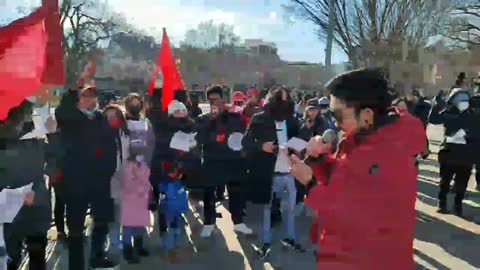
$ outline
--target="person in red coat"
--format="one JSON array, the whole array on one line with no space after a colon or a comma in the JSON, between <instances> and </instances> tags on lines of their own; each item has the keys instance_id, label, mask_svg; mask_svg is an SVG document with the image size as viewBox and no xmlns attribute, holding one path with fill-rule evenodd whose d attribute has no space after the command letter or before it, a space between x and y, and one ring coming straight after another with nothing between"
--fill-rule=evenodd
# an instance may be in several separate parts
<instances>
[{"instance_id":1,"label":"person in red coat","mask_svg":"<svg viewBox=\"0 0 480 270\"><path fill-rule=\"evenodd\" d=\"M317 179L318 184L312 188L306 198L305 203L314 210L315 218L310 233L318 245L317 260L317 269L328 270L369 270L380 269L403 270L414 269L413 250L413 234L416 217L415 207L416 195L416 171L413 156L422 152L425 142L425 131L420 120L406 111L395 108L389 108L391 101L387 92L388 81L382 71L373 69L362 69L340 75L332 80L327 87L331 94L331 108L337 124L344 131L344 136L335 155L328 154L332 146L323 142L322 137L316 136L307 144L307 153L311 158L304 162L294 155L290 159L291 172L300 182L306 185L310 184L313 177Z\"/></svg>"}]
</instances>

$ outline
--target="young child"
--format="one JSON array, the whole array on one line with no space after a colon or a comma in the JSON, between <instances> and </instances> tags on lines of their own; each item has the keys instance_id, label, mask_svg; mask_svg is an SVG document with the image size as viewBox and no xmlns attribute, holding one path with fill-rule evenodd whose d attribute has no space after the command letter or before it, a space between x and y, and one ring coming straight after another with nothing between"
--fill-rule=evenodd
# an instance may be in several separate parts
<instances>
[{"instance_id":1,"label":"young child","mask_svg":"<svg viewBox=\"0 0 480 270\"><path fill-rule=\"evenodd\" d=\"M160 183L159 192L160 190L160 206L159 210L163 212L167 226L167 231L164 235L163 242L163 247L170 261L177 261L177 256L174 250L176 248L181 232L181 228L183 221L182 214L186 213L188 209L187 195L182 183L179 178L181 177L178 164L170 164L171 168L175 167L169 175L169 179ZM168 164L165 169L169 170Z\"/></svg>"},{"instance_id":2,"label":"young child","mask_svg":"<svg viewBox=\"0 0 480 270\"><path fill-rule=\"evenodd\" d=\"M123 252L125 260L130 264L135 264L140 262L139 256L148 256L149 254L143 245L143 236L146 231L146 226L150 225L150 213L148 209L149 195L151 188L149 180L150 170L144 159L142 154L144 150L142 145L134 143L130 143L129 148L129 157L127 161L123 166L122 171L122 186L120 208L120 222L122 226L122 232ZM134 241L134 246L132 246L132 237Z\"/></svg>"},{"instance_id":3,"label":"young child","mask_svg":"<svg viewBox=\"0 0 480 270\"><path fill-rule=\"evenodd\" d=\"M163 161L163 178L160 182L159 188L160 196L159 216L164 217L167 227L167 231L163 236L163 245L168 257L172 262L176 260L176 254L174 250L177 244L180 233L180 229L183 221L182 214L188 210L188 204L187 197L182 180L182 170L188 154L178 150L171 149L170 158ZM168 128L172 136L178 131L189 133L193 131L193 126L192 122L188 117L186 106L182 103L177 101L173 101L169 104L168 111Z\"/></svg>"}]
</instances>

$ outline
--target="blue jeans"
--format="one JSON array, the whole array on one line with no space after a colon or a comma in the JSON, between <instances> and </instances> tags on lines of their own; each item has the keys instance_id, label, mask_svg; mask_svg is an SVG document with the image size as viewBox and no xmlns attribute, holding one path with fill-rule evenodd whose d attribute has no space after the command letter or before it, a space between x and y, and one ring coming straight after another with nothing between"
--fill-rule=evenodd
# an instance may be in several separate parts
<instances>
[{"instance_id":1,"label":"blue jeans","mask_svg":"<svg viewBox=\"0 0 480 270\"><path fill-rule=\"evenodd\" d=\"M165 251L169 251L175 248L177 245L178 239L179 241L180 233L181 223L183 220L180 215L175 217L171 220L166 220L167 228L167 232L164 234L163 239L163 247Z\"/></svg>"},{"instance_id":2,"label":"blue jeans","mask_svg":"<svg viewBox=\"0 0 480 270\"><path fill-rule=\"evenodd\" d=\"M120 243L121 227L121 226L119 222L119 207L118 205L114 205L114 210L115 216L114 220L110 225L109 238L111 246L112 245L116 245Z\"/></svg>"},{"instance_id":3,"label":"blue jeans","mask_svg":"<svg viewBox=\"0 0 480 270\"><path fill-rule=\"evenodd\" d=\"M143 236L144 235L146 231L145 227L131 227L126 226L122 227L122 243L125 245L132 245L132 238L137 237Z\"/></svg>"},{"instance_id":4,"label":"blue jeans","mask_svg":"<svg viewBox=\"0 0 480 270\"><path fill-rule=\"evenodd\" d=\"M296 190L295 181L294 177L290 174L277 174L273 176L272 188L272 192L275 193L277 198L281 199L282 221L283 227L286 238L293 240L296 238L295 233L295 216L296 194ZM263 222L261 230L263 233L263 243L267 244L271 243L271 204L267 204L269 205L264 205L263 212Z\"/></svg>"}]
</instances>

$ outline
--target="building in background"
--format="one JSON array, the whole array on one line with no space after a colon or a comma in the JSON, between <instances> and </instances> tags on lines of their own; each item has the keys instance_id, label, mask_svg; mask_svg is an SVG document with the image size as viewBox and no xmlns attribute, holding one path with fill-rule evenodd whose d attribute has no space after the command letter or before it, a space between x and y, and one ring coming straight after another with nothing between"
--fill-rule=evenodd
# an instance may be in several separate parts
<instances>
[{"instance_id":1,"label":"building in background","mask_svg":"<svg viewBox=\"0 0 480 270\"><path fill-rule=\"evenodd\" d=\"M288 62L280 59L276 45L271 42L264 41L260 39L246 39L242 46L206 49L187 46L183 46L179 48L173 48L174 56L186 86L194 85L198 88L202 88L211 83L226 85L233 89L238 85L255 86L259 88L267 88L277 85L283 85L294 88L309 89L320 89L332 76L343 71L345 65L338 65L335 70L335 74L331 74L325 71L323 65L319 64L300 62ZM104 50L102 59L97 62L96 80L99 87L107 89L117 89L125 93L132 91L144 92L146 88L152 72L154 56L159 48L154 46L140 46L133 43L139 41L123 38L113 38L108 47Z\"/></svg>"}]
</instances>

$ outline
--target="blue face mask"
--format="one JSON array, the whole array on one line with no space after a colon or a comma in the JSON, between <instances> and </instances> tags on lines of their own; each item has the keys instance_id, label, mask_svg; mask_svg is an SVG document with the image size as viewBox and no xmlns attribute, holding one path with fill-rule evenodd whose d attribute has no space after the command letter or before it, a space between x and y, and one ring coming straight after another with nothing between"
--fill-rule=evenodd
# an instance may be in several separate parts
<instances>
[{"instance_id":1,"label":"blue face mask","mask_svg":"<svg viewBox=\"0 0 480 270\"><path fill-rule=\"evenodd\" d=\"M81 109L80 111L87 116L93 116L95 114L96 110L95 108L91 109Z\"/></svg>"}]
</instances>

